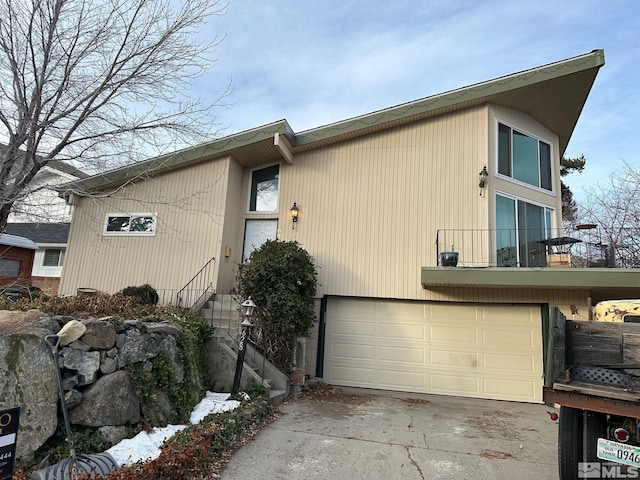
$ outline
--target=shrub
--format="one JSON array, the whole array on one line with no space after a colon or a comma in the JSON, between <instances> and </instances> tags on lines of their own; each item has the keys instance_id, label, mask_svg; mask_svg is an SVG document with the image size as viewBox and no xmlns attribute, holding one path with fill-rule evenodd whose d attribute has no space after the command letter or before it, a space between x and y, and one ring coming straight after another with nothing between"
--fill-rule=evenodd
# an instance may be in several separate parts
<instances>
[{"instance_id":1,"label":"shrub","mask_svg":"<svg viewBox=\"0 0 640 480\"><path fill-rule=\"evenodd\" d=\"M252 338L278 368L288 372L292 370L291 364L296 338L308 336L315 321L314 301L317 288L317 272L312 257L296 242L286 242L275 240L269 240L251 254L249 261L239 265L237 277L238 291L243 298L251 296L257 307L256 326L252 331Z\"/></svg>"},{"instance_id":2,"label":"shrub","mask_svg":"<svg viewBox=\"0 0 640 480\"><path fill-rule=\"evenodd\" d=\"M157 305L159 298L158 294L155 288L148 284L146 284L139 286L130 286L123 289L121 293L125 296L136 297L138 298L140 303L144 305Z\"/></svg>"}]
</instances>

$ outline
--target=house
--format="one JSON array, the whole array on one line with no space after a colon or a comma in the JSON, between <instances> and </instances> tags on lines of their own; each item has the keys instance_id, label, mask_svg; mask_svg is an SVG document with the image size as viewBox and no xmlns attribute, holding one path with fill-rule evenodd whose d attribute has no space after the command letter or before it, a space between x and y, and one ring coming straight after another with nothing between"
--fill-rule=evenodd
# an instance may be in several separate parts
<instances>
[{"instance_id":1,"label":"house","mask_svg":"<svg viewBox=\"0 0 640 480\"><path fill-rule=\"evenodd\" d=\"M39 170L26 189L23 197L16 201L9 216L5 232L9 234L30 238L37 246L31 274L33 286L50 295L57 295L72 213L72 206L59 196L55 187L74 180L88 178L88 174L69 164L58 160L52 160ZM0 152L6 150L6 146L0 143Z\"/></svg>"},{"instance_id":2,"label":"house","mask_svg":"<svg viewBox=\"0 0 640 480\"><path fill-rule=\"evenodd\" d=\"M66 251L70 223L7 223L5 230L7 234L25 237L31 240L36 246L31 277L32 286L38 288L48 295L57 295Z\"/></svg>"},{"instance_id":3,"label":"house","mask_svg":"<svg viewBox=\"0 0 640 480\"><path fill-rule=\"evenodd\" d=\"M38 171L25 190L23 197L16 201L9 216L8 222L13 223L47 222L58 223L69 223L71 219L71 206L59 197L55 188L60 185L71 181L88 177L89 175L70 164L56 160L50 160ZM0 152L7 150L6 145L0 144Z\"/></svg>"},{"instance_id":4,"label":"house","mask_svg":"<svg viewBox=\"0 0 640 480\"><path fill-rule=\"evenodd\" d=\"M28 294L31 286L31 272L36 246L32 241L27 238L6 234L0 234L0 294L12 298L18 298Z\"/></svg>"},{"instance_id":5,"label":"house","mask_svg":"<svg viewBox=\"0 0 640 480\"><path fill-rule=\"evenodd\" d=\"M237 265L267 239L296 240L314 257L319 269L318 328L306 351L306 371L336 385L535 402L542 402L544 336L550 304L584 315L594 300L610 294L640 294L638 270L568 268L569 245L550 240L571 236L562 233L559 164L605 56L601 49L593 52L296 134L285 119L63 186L60 193L75 207L60 292L69 295L84 287L115 292L127 286L149 283L157 288L165 304L178 302L178 292L208 264L212 287L219 291L232 290ZM565 257L552 261L553 248Z\"/></svg>"}]
</instances>

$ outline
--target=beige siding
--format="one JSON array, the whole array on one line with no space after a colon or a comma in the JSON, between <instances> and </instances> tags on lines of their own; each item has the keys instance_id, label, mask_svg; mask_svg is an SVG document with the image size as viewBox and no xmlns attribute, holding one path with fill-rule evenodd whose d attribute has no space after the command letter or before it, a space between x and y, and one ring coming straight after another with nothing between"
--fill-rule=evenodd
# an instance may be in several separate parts
<instances>
[{"instance_id":1,"label":"beige siding","mask_svg":"<svg viewBox=\"0 0 640 480\"><path fill-rule=\"evenodd\" d=\"M205 163L148 180L132 183L108 197L77 198L60 290L61 294L75 294L77 287L89 287L112 293L130 285L149 283L158 289L179 289L213 256L218 257L222 247L221 240L225 217L225 204L229 163L229 158ZM158 215L157 235L151 237L121 236L106 236L102 235L106 213L114 212L134 213L139 212L152 212Z\"/></svg>"},{"instance_id":2,"label":"beige siding","mask_svg":"<svg viewBox=\"0 0 640 480\"><path fill-rule=\"evenodd\" d=\"M242 251L243 213L242 209L244 194L242 178L243 169L236 161L231 161L229 165L229 170L228 185L225 204L224 227L222 234L221 247L218 257L219 272L218 274L217 289L226 291L230 291L235 284L236 265L241 259ZM229 257L225 256L225 246L230 248Z\"/></svg>"},{"instance_id":3,"label":"beige siding","mask_svg":"<svg viewBox=\"0 0 640 480\"><path fill-rule=\"evenodd\" d=\"M570 290L521 288L517 289L495 288L439 288L431 290L424 290L424 299L437 301L483 303L501 303L546 304L558 306L569 319L571 315L571 305L575 305L585 316L584 320L588 318L587 312L591 303L588 290Z\"/></svg>"},{"instance_id":4,"label":"beige siding","mask_svg":"<svg viewBox=\"0 0 640 480\"><path fill-rule=\"evenodd\" d=\"M296 155L293 165L281 163L279 209L277 214L250 214L247 210L251 171L230 158L207 162L128 186L112 197L78 199L70 236L70 246L61 283L61 294L73 294L78 287L92 287L112 293L126 286L148 282L160 289L179 289L210 257L216 256L216 288L227 290L233 287L236 268L241 259L246 218L278 218L278 238L297 241L313 255L319 268L320 295L473 302L587 304L584 292L560 294L548 290L526 291L471 289L427 291L420 284L420 267L436 265L436 233L438 229L486 229L492 227L495 189L526 197L560 210L559 197L495 178L495 130L496 118L552 141L557 158L557 137L525 115L507 109L486 105L430 119ZM155 237L106 237L101 234L106 213L157 211L160 223ZM485 193L479 195L478 173L486 164L492 175ZM293 230L288 210L295 201L300 209L299 220ZM225 258L225 246L230 248L230 256ZM555 178L557 192L560 178Z\"/></svg>"},{"instance_id":5,"label":"beige siding","mask_svg":"<svg viewBox=\"0 0 640 480\"><path fill-rule=\"evenodd\" d=\"M437 228L488 228L488 198L479 196L478 173L486 163L488 147L487 107L480 107L467 111L449 115L376 134L332 147L297 155L292 166L282 166L280 199L281 239L297 239L317 260L323 294L402 298L425 298L420 283L420 266L434 265L436 257L435 238ZM294 231L288 216L288 207L295 201L300 208L299 220Z\"/></svg>"}]
</instances>

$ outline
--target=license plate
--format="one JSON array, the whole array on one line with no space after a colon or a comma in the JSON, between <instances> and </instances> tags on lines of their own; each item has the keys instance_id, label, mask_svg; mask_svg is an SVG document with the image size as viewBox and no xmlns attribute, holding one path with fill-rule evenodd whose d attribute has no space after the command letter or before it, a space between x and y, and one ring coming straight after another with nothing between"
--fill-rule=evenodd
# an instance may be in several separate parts
<instances>
[{"instance_id":1,"label":"license plate","mask_svg":"<svg viewBox=\"0 0 640 480\"><path fill-rule=\"evenodd\" d=\"M603 460L616 462L636 467L640 467L640 447L628 445L608 440L603 438L599 438L597 446L597 457Z\"/></svg>"}]
</instances>

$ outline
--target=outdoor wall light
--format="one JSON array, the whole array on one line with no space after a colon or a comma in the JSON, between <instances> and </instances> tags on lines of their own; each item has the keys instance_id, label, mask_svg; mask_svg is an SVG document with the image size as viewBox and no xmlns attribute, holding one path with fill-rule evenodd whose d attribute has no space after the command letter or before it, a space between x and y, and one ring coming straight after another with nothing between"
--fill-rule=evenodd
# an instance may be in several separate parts
<instances>
[{"instance_id":1,"label":"outdoor wall light","mask_svg":"<svg viewBox=\"0 0 640 480\"><path fill-rule=\"evenodd\" d=\"M488 175L489 175L487 169L486 164L481 171L479 173L479 181L480 195L482 195L482 189L484 189L487 183Z\"/></svg>"},{"instance_id":2,"label":"outdoor wall light","mask_svg":"<svg viewBox=\"0 0 640 480\"><path fill-rule=\"evenodd\" d=\"M298 221L298 218L299 210L296 204L296 202L294 202L294 203L290 210L291 217L294 224ZM293 225L293 228L295 228L295 225Z\"/></svg>"}]
</instances>

